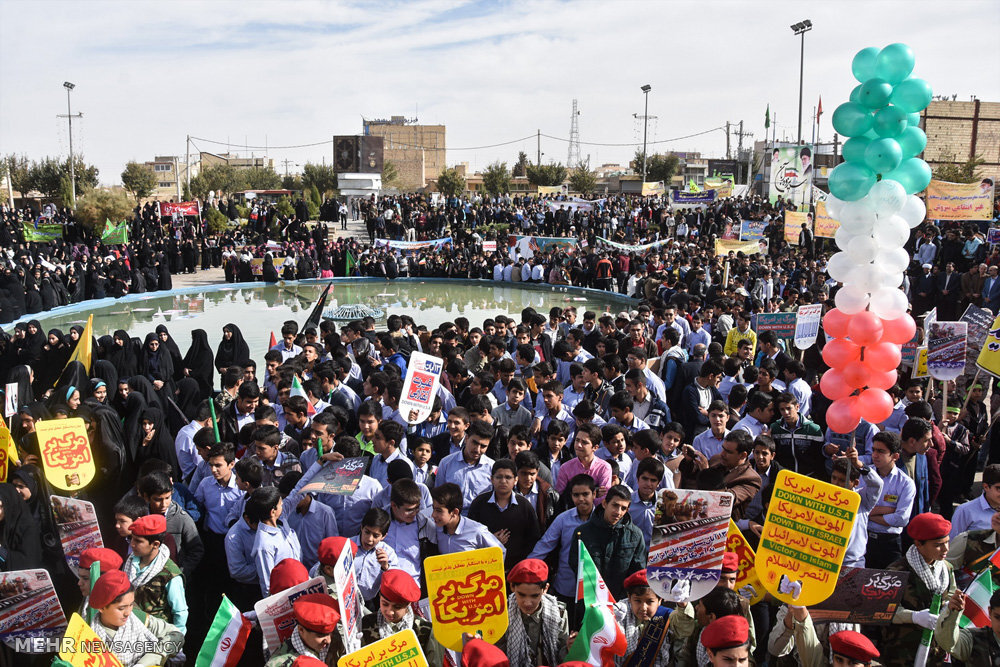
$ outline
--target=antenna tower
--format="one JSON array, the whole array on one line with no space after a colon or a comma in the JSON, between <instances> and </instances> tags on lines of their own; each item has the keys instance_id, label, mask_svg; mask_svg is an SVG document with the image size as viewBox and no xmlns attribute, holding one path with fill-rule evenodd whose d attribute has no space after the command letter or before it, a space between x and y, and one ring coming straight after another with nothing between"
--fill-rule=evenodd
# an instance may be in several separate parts
<instances>
[{"instance_id":1,"label":"antenna tower","mask_svg":"<svg viewBox=\"0 0 1000 667\"><path fill-rule=\"evenodd\" d=\"M575 167L581 163L581 155L578 118L580 114L578 108L577 99L573 99L567 163L566 166L570 168Z\"/></svg>"}]
</instances>

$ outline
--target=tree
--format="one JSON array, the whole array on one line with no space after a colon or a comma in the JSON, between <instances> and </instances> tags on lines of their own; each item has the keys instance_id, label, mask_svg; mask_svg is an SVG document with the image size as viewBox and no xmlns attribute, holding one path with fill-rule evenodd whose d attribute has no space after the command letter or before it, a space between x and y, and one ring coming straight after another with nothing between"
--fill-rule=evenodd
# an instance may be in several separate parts
<instances>
[{"instance_id":1,"label":"tree","mask_svg":"<svg viewBox=\"0 0 1000 667\"><path fill-rule=\"evenodd\" d=\"M152 194L155 190L157 186L158 180L153 170L147 165L131 161L126 164L125 169L121 174L121 178L123 185L132 195L136 200L137 204L144 198Z\"/></svg>"},{"instance_id":2,"label":"tree","mask_svg":"<svg viewBox=\"0 0 1000 667\"><path fill-rule=\"evenodd\" d=\"M115 223L132 218L133 204L125 192L93 189L78 198L75 214L76 219L89 229L95 231L102 228L106 220Z\"/></svg>"},{"instance_id":3,"label":"tree","mask_svg":"<svg viewBox=\"0 0 1000 667\"><path fill-rule=\"evenodd\" d=\"M208 230L212 234L216 235L224 233L227 230L229 222L227 216L213 206L206 207L205 220Z\"/></svg>"},{"instance_id":4,"label":"tree","mask_svg":"<svg viewBox=\"0 0 1000 667\"><path fill-rule=\"evenodd\" d=\"M298 191L306 189L300 176L296 175L292 175L288 176L283 176L281 184L282 189Z\"/></svg>"},{"instance_id":5,"label":"tree","mask_svg":"<svg viewBox=\"0 0 1000 667\"><path fill-rule=\"evenodd\" d=\"M460 195L464 192L466 185L465 179L455 168L445 168L437 178L437 188L441 193L447 197L456 197Z\"/></svg>"},{"instance_id":6,"label":"tree","mask_svg":"<svg viewBox=\"0 0 1000 667\"><path fill-rule=\"evenodd\" d=\"M646 180L650 182L661 181L668 187L672 178L677 171L679 166L679 158L673 153L668 153L664 154L656 154L650 155L647 161L647 173ZM636 173L641 175L642 171L643 153L641 150L637 150L634 159L630 165Z\"/></svg>"},{"instance_id":7,"label":"tree","mask_svg":"<svg viewBox=\"0 0 1000 667\"><path fill-rule=\"evenodd\" d=\"M322 195L323 194L336 190L338 186L337 174L332 165L330 166L319 164L306 163L303 168L302 182L305 189L315 185Z\"/></svg>"},{"instance_id":8,"label":"tree","mask_svg":"<svg viewBox=\"0 0 1000 667\"><path fill-rule=\"evenodd\" d=\"M566 180L567 174L567 169L560 163L555 164L541 165L527 165L527 177L530 183L539 186L556 186L561 185Z\"/></svg>"},{"instance_id":9,"label":"tree","mask_svg":"<svg viewBox=\"0 0 1000 667\"><path fill-rule=\"evenodd\" d=\"M527 155L523 150L518 155L518 160L511 171L515 177L526 177L529 163Z\"/></svg>"},{"instance_id":10,"label":"tree","mask_svg":"<svg viewBox=\"0 0 1000 667\"><path fill-rule=\"evenodd\" d=\"M589 168L589 164L585 163L581 163L573 172L569 178L570 188L574 191L589 195L594 191L597 181L596 173Z\"/></svg>"},{"instance_id":11,"label":"tree","mask_svg":"<svg viewBox=\"0 0 1000 667\"><path fill-rule=\"evenodd\" d=\"M247 183L244 170L240 170L227 164L220 164L203 167L196 177L191 178L190 189L193 196L202 200L207 199L209 191L214 191L219 197L247 189Z\"/></svg>"},{"instance_id":12,"label":"tree","mask_svg":"<svg viewBox=\"0 0 1000 667\"><path fill-rule=\"evenodd\" d=\"M23 198L34 186L32 179L32 165L29 159L24 155L19 155L11 154L3 158L10 176L12 187L20 193Z\"/></svg>"},{"instance_id":13,"label":"tree","mask_svg":"<svg viewBox=\"0 0 1000 667\"><path fill-rule=\"evenodd\" d=\"M957 163L954 155L942 156L942 161L947 163L939 165L933 172L933 179L955 183L972 183L978 181L979 177L975 173L978 167L986 161L982 157L976 156L967 160L963 163Z\"/></svg>"},{"instance_id":14,"label":"tree","mask_svg":"<svg viewBox=\"0 0 1000 667\"><path fill-rule=\"evenodd\" d=\"M385 160L383 166L382 175L382 188L399 188L402 183L398 170L395 164L389 160Z\"/></svg>"},{"instance_id":15,"label":"tree","mask_svg":"<svg viewBox=\"0 0 1000 667\"><path fill-rule=\"evenodd\" d=\"M278 189L281 184L281 178L272 167L260 168L253 168L244 170L244 176L246 185L246 189L257 190L269 190Z\"/></svg>"},{"instance_id":16,"label":"tree","mask_svg":"<svg viewBox=\"0 0 1000 667\"><path fill-rule=\"evenodd\" d=\"M497 161L489 165L483 173L483 187L488 194L495 196L510 192L511 178L506 162L501 162Z\"/></svg>"}]
</instances>

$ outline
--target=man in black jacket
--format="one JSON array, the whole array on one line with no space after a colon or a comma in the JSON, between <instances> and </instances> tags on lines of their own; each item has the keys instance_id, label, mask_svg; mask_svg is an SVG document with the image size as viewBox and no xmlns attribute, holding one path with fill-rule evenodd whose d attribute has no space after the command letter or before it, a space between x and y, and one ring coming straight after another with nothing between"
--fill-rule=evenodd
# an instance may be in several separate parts
<instances>
[{"instance_id":1,"label":"man in black jacket","mask_svg":"<svg viewBox=\"0 0 1000 667\"><path fill-rule=\"evenodd\" d=\"M723 375L723 368L713 361L705 361L694 381L684 387L681 393L678 413L687 434L687 438L692 439L697 435L708 428L708 406L715 400L723 400L717 387Z\"/></svg>"}]
</instances>

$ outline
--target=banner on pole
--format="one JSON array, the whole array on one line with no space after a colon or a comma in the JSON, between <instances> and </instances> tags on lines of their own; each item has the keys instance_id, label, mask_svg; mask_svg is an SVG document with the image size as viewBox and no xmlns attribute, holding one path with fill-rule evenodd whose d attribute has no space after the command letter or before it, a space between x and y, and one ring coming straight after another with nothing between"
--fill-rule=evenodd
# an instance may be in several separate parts
<instances>
[{"instance_id":1,"label":"banner on pole","mask_svg":"<svg viewBox=\"0 0 1000 667\"><path fill-rule=\"evenodd\" d=\"M768 243L766 240L754 241L731 241L720 239L715 239L715 252L716 256L727 256L730 252L737 253L742 253L746 255L763 254L767 254L768 250Z\"/></svg>"},{"instance_id":2,"label":"banner on pole","mask_svg":"<svg viewBox=\"0 0 1000 667\"><path fill-rule=\"evenodd\" d=\"M759 313L754 316L754 330L759 334L765 331L774 331L778 337L784 339L794 338L796 336L797 322L797 312L778 312L776 313Z\"/></svg>"},{"instance_id":3,"label":"banner on pole","mask_svg":"<svg viewBox=\"0 0 1000 667\"><path fill-rule=\"evenodd\" d=\"M809 192L813 174L812 155L812 147L808 145L804 146L794 145L774 147L771 154L769 193L770 203L774 204L779 199L790 200L797 209L809 201Z\"/></svg>"},{"instance_id":4,"label":"banner on pole","mask_svg":"<svg viewBox=\"0 0 1000 667\"><path fill-rule=\"evenodd\" d=\"M376 238L374 242L374 246L403 250L416 250L432 248L436 249L448 244L452 244L452 237L444 237L442 238L424 241L399 241L386 239Z\"/></svg>"},{"instance_id":5,"label":"banner on pole","mask_svg":"<svg viewBox=\"0 0 1000 667\"><path fill-rule=\"evenodd\" d=\"M909 576L907 572L848 567L842 569L834 593L824 601L814 606L810 606L810 615L814 623L834 622L839 623L868 625L877 624L890 624L895 613L901 603Z\"/></svg>"},{"instance_id":6,"label":"banner on pole","mask_svg":"<svg viewBox=\"0 0 1000 667\"><path fill-rule=\"evenodd\" d=\"M814 224L814 237L819 238L834 238L840 226L840 222L829 215L827 211L825 201L820 201L815 204L816 217Z\"/></svg>"},{"instance_id":7,"label":"banner on pole","mask_svg":"<svg viewBox=\"0 0 1000 667\"><path fill-rule=\"evenodd\" d=\"M927 218L941 220L992 220L994 205L994 184L991 179L985 178L973 183L952 183L932 179L926 189L926 198Z\"/></svg>"},{"instance_id":8,"label":"banner on pole","mask_svg":"<svg viewBox=\"0 0 1000 667\"><path fill-rule=\"evenodd\" d=\"M963 374L965 368L967 341L967 322L955 322L937 321L931 326L928 345L927 364L928 371L933 378L940 380L954 380Z\"/></svg>"},{"instance_id":9,"label":"banner on pole","mask_svg":"<svg viewBox=\"0 0 1000 667\"><path fill-rule=\"evenodd\" d=\"M740 241L762 241L765 237L764 231L767 226L767 222L763 220L752 220L744 219L741 223Z\"/></svg>"},{"instance_id":10,"label":"banner on pole","mask_svg":"<svg viewBox=\"0 0 1000 667\"><path fill-rule=\"evenodd\" d=\"M301 493L320 493L336 495L350 495L355 492L367 467L367 459L363 457L355 457L333 462L325 462L321 470L301 489Z\"/></svg>"},{"instance_id":11,"label":"banner on pole","mask_svg":"<svg viewBox=\"0 0 1000 667\"><path fill-rule=\"evenodd\" d=\"M547 237L516 235L508 235L508 254L512 260L516 260L519 256L528 259L532 258L536 252L540 254L551 248L572 253L578 244L578 239L574 237Z\"/></svg>"}]
</instances>

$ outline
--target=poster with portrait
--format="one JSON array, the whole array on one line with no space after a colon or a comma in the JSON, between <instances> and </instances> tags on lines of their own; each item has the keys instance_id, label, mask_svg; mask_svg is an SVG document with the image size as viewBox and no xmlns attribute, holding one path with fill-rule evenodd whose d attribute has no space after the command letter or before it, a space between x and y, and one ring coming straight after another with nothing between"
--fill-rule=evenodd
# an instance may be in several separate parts
<instances>
[{"instance_id":1,"label":"poster with portrait","mask_svg":"<svg viewBox=\"0 0 1000 667\"><path fill-rule=\"evenodd\" d=\"M800 207L809 202L810 194L810 187L813 176L813 164L812 159L813 147L809 145L779 145L772 149L770 159L769 201L773 204L779 199L790 200L795 207Z\"/></svg>"}]
</instances>

